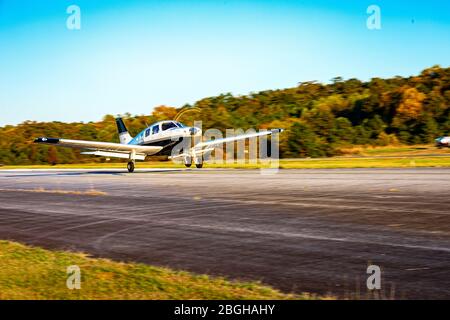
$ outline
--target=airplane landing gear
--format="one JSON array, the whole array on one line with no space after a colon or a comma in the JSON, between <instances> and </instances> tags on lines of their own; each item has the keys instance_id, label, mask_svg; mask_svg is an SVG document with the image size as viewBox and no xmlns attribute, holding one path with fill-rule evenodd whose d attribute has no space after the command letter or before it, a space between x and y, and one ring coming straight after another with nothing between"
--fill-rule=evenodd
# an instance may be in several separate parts
<instances>
[{"instance_id":1,"label":"airplane landing gear","mask_svg":"<svg viewBox=\"0 0 450 320\"><path fill-rule=\"evenodd\" d=\"M192 164L192 160L191 157L185 157L184 162L185 166L189 168L189 166L190 168Z\"/></svg>"},{"instance_id":2,"label":"airplane landing gear","mask_svg":"<svg viewBox=\"0 0 450 320\"><path fill-rule=\"evenodd\" d=\"M129 161L131 162L128 162L127 168L129 173L133 173L135 168L135 165L133 161Z\"/></svg>"},{"instance_id":3,"label":"airplane landing gear","mask_svg":"<svg viewBox=\"0 0 450 320\"><path fill-rule=\"evenodd\" d=\"M198 167L199 169L203 167L203 157L201 156L199 157L195 157L194 161L197 169Z\"/></svg>"}]
</instances>

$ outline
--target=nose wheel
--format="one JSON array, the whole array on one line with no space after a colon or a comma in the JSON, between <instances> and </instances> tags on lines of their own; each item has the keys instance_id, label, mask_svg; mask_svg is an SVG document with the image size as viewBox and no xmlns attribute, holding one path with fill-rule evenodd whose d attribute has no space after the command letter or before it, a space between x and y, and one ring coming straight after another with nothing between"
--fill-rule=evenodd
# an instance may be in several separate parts
<instances>
[{"instance_id":1,"label":"nose wheel","mask_svg":"<svg viewBox=\"0 0 450 320\"><path fill-rule=\"evenodd\" d=\"M129 173L133 173L135 169L135 165L134 162L130 161L131 162L128 162L127 168Z\"/></svg>"}]
</instances>

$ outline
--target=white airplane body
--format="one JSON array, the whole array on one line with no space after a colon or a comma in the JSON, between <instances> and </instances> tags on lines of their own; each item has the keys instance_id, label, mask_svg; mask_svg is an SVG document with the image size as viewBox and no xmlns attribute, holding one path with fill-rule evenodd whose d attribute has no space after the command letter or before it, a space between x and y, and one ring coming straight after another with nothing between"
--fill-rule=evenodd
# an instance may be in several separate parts
<instances>
[{"instance_id":1,"label":"white airplane body","mask_svg":"<svg viewBox=\"0 0 450 320\"><path fill-rule=\"evenodd\" d=\"M435 140L437 146L440 147L450 147L450 136L446 136L444 137L440 137Z\"/></svg>"},{"instance_id":2,"label":"white airplane body","mask_svg":"<svg viewBox=\"0 0 450 320\"><path fill-rule=\"evenodd\" d=\"M202 158L205 153L210 152L223 143L274 134L282 131L282 129L267 130L258 132L204 142L201 142L201 129L194 127L188 127L176 121L161 121L153 124L132 138L121 118L117 118L116 122L119 134L120 143L102 142L53 138L41 137L34 140L35 143L64 147L75 148L83 150L82 154L99 156L120 158L129 160L127 168L129 172L133 172L135 168L135 161L144 161L147 156L158 155L171 155L173 148L185 138L197 137L200 142L181 154L175 157L184 158L184 163L189 168L193 161L198 169L203 166Z\"/></svg>"}]
</instances>

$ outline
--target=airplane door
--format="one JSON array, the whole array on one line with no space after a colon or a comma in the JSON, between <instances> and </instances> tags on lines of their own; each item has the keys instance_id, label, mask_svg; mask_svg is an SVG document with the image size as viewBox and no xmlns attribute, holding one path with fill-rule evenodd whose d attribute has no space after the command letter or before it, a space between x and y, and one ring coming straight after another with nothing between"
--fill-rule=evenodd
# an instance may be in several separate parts
<instances>
[{"instance_id":1,"label":"airplane door","mask_svg":"<svg viewBox=\"0 0 450 320\"><path fill-rule=\"evenodd\" d=\"M160 124L156 124L146 130L145 134L146 138L146 140L150 142L152 141L156 141L160 139L160 133L161 135L160 128Z\"/></svg>"}]
</instances>

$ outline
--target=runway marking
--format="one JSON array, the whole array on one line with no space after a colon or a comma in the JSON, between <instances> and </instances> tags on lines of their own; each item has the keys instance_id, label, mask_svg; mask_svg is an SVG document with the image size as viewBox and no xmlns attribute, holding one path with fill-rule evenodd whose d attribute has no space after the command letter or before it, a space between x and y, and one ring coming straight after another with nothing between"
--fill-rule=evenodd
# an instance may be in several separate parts
<instances>
[{"instance_id":1,"label":"runway marking","mask_svg":"<svg viewBox=\"0 0 450 320\"><path fill-rule=\"evenodd\" d=\"M409 268L404 270L409 271L419 271L432 269L428 267L424 267L422 268Z\"/></svg>"},{"instance_id":2,"label":"runway marking","mask_svg":"<svg viewBox=\"0 0 450 320\"><path fill-rule=\"evenodd\" d=\"M196 208L184 209L180 210L166 211L161 213L149 214L144 214L131 217L120 217L112 219L111 218L103 220L92 222L74 226L56 230L51 232L48 232L37 237L34 239L41 239L49 236L53 234L57 234L62 232L91 226L100 224L123 220L136 222L137 221L149 221L147 220L139 220L139 218L144 217L152 217L165 215L173 213L180 213L184 214L186 212L195 211L199 209L195 207ZM224 205L220 206L214 205L215 206L203 207L201 209L207 209L229 207L234 205ZM88 216L86 215L79 215L71 214L77 216ZM105 216L94 216L97 217L107 217ZM32 231L30 230L22 230L25 231ZM90 216L92 215L87 215ZM35 229L37 228L32 228Z\"/></svg>"},{"instance_id":3,"label":"runway marking","mask_svg":"<svg viewBox=\"0 0 450 320\"><path fill-rule=\"evenodd\" d=\"M385 211L399 212L411 214L416 213L427 214L446 215L450 215L450 212L443 212L431 211L425 212L421 210L419 211L411 209L389 208L379 208L358 206L344 205L331 204L317 203L303 203L299 202L293 203L294 202L276 201L268 201L252 200L232 199L228 199L208 198L208 200L212 200L226 202L230 202L250 204L263 204L279 206L282 205L290 206L307 207L329 208L338 209L344 209L348 210L352 209L365 210L378 211L387 212Z\"/></svg>"},{"instance_id":4,"label":"runway marking","mask_svg":"<svg viewBox=\"0 0 450 320\"><path fill-rule=\"evenodd\" d=\"M81 195L96 196L106 196L107 194L105 192L93 189L88 189L84 191L68 190L60 190L50 189L50 190L42 188L38 188L34 189L0 189L0 191L7 192L23 192L40 193L61 194Z\"/></svg>"},{"instance_id":5,"label":"runway marking","mask_svg":"<svg viewBox=\"0 0 450 320\"><path fill-rule=\"evenodd\" d=\"M313 235L301 233L282 232L259 230L249 228L229 227L222 226L218 227L211 225L185 224L177 224L180 226L184 226L217 230L238 232L249 233L249 232L257 234L268 235L275 235L285 237L302 238L316 240L334 241L341 242L346 242L368 244L372 244L413 249L422 249L436 251L450 252L450 248L440 247L433 247L417 245L400 244L379 242L379 241L354 240L346 238L341 238L322 236Z\"/></svg>"}]
</instances>

